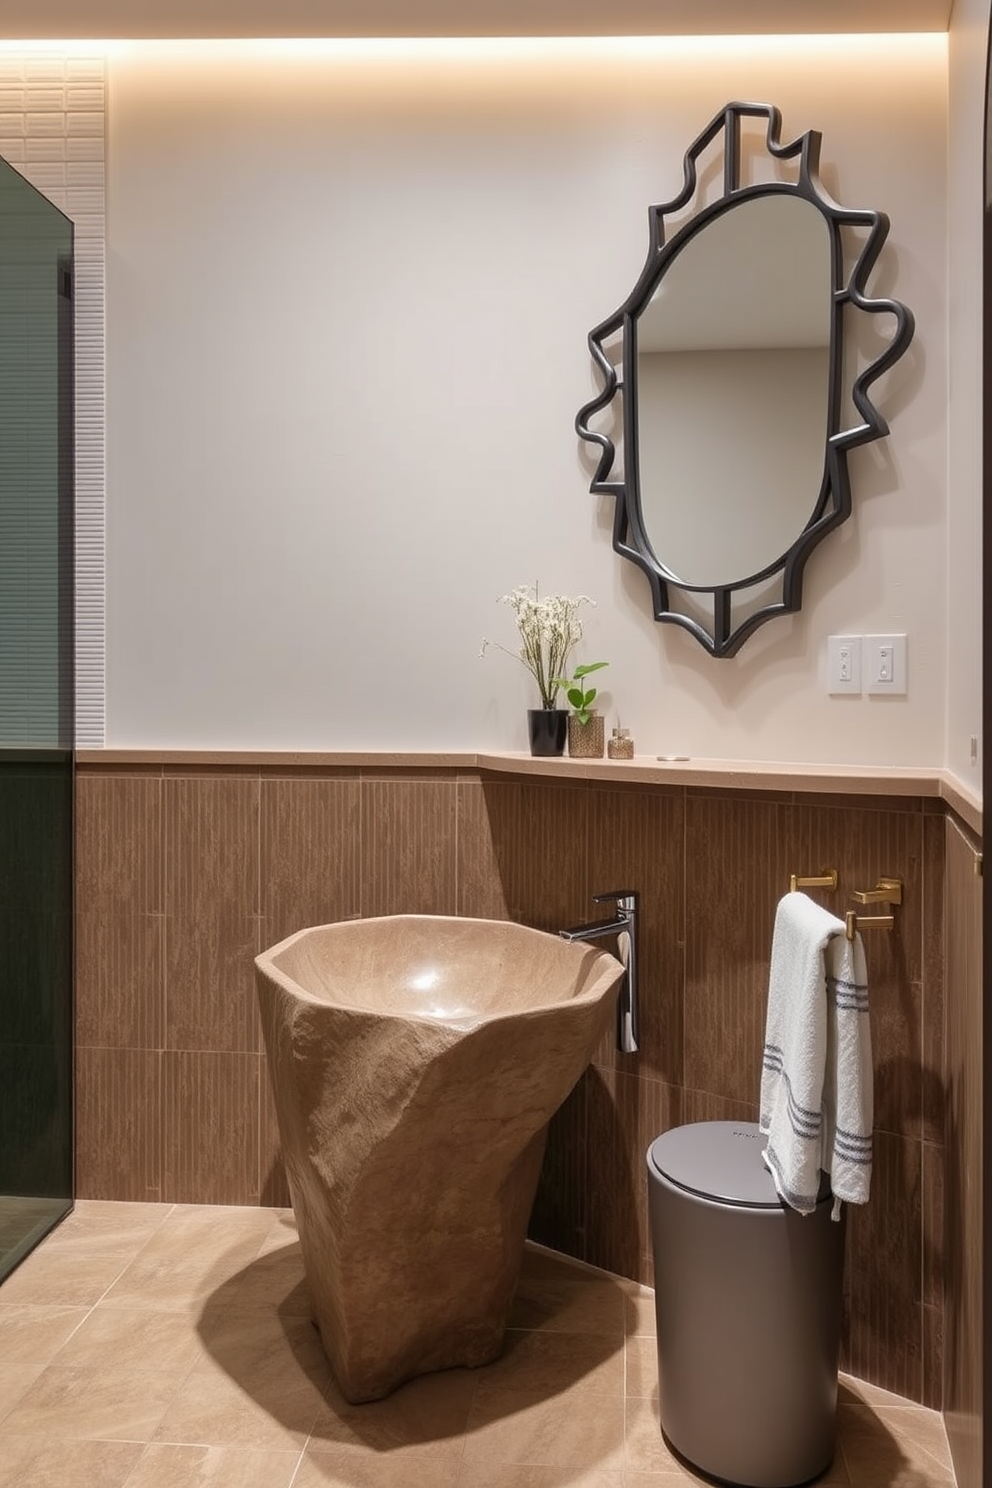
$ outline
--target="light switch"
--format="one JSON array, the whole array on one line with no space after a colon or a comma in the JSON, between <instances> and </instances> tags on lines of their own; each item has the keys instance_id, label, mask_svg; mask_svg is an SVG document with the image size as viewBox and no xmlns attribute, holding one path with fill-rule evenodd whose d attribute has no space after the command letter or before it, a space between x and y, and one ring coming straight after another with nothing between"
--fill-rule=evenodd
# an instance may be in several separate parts
<instances>
[{"instance_id":1,"label":"light switch","mask_svg":"<svg viewBox=\"0 0 992 1488\"><path fill-rule=\"evenodd\" d=\"M904 695L907 690L907 639L905 634L897 635L871 635L865 637L867 668L867 692L872 695Z\"/></svg>"},{"instance_id":2,"label":"light switch","mask_svg":"<svg viewBox=\"0 0 992 1488\"><path fill-rule=\"evenodd\" d=\"M832 695L861 693L861 636L828 636L827 654L828 660L828 692Z\"/></svg>"}]
</instances>

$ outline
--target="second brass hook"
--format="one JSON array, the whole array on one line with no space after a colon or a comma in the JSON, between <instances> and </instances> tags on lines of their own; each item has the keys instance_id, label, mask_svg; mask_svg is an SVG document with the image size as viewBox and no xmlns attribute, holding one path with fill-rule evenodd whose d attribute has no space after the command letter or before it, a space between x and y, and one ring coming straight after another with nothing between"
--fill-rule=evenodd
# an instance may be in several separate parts
<instances>
[{"instance_id":1,"label":"second brass hook","mask_svg":"<svg viewBox=\"0 0 992 1488\"><path fill-rule=\"evenodd\" d=\"M851 896L860 904L870 904L881 903L901 905L902 901L903 885L900 879L886 876L878 877L875 888L867 891L854 891Z\"/></svg>"}]
</instances>

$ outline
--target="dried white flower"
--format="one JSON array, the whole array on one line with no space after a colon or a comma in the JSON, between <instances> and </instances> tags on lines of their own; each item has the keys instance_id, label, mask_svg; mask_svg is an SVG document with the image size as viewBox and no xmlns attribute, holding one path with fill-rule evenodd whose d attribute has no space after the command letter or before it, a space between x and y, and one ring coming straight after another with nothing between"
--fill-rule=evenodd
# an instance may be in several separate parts
<instances>
[{"instance_id":1,"label":"dried white flower","mask_svg":"<svg viewBox=\"0 0 992 1488\"><path fill-rule=\"evenodd\" d=\"M480 656L490 644L520 660L530 672L537 684L543 708L554 708L558 691L565 673L568 656L582 636L582 626L577 612L583 604L596 604L585 594L574 598L558 595L539 598L537 583L532 586L519 586L509 594L501 596L499 602L509 605L514 613L521 642L519 652L512 652L498 642L483 639Z\"/></svg>"}]
</instances>

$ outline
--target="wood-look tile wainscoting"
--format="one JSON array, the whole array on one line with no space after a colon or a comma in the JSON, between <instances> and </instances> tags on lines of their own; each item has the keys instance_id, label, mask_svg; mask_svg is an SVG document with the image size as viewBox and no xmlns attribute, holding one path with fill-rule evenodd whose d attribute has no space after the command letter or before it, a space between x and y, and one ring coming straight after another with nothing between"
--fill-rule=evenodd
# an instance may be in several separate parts
<instances>
[{"instance_id":1,"label":"wood-look tile wainscoting","mask_svg":"<svg viewBox=\"0 0 992 1488\"><path fill-rule=\"evenodd\" d=\"M944 1282L944 1420L960 1488L976 1488L988 1479L989 1465L983 1462L983 1243L983 1192L982 1188L983 1142L990 1140L983 1133L983 1042L988 1043L987 1025L983 1035L982 922L982 879L976 872L976 841L957 821L949 819L946 825L945 884L945 1157L943 1178L947 1239Z\"/></svg>"},{"instance_id":2,"label":"wood-look tile wainscoting","mask_svg":"<svg viewBox=\"0 0 992 1488\"><path fill-rule=\"evenodd\" d=\"M77 1192L83 1198L180 1203L283 1205L288 1202L254 996L253 955L298 928L345 917L410 912L508 917L551 931L597 915L593 894L627 886L640 892L641 1052L622 1057L608 1039L553 1124L531 1233L536 1241L645 1284L651 1282L644 1154L652 1138L676 1123L709 1118L756 1119L773 911L792 874L837 867L841 887L821 902L842 913L852 893L891 873L906 884L894 931L866 933L876 1084L876 1138L872 1201L849 1213L843 1367L858 1377L931 1407L942 1405L944 1207L945 1145L950 1098L943 1050L945 831L977 846L935 795L843 794L528 775L455 767L99 763L91 753L79 767L77 792ZM976 1116L954 1108L952 1138Z\"/></svg>"}]
</instances>

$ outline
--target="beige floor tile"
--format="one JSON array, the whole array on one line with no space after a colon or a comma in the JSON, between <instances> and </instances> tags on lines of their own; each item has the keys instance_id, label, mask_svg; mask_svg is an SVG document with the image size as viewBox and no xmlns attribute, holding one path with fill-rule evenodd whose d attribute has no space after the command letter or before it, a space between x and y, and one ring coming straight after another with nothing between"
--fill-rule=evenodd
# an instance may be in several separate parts
<instances>
[{"instance_id":1,"label":"beige floor tile","mask_svg":"<svg viewBox=\"0 0 992 1488\"><path fill-rule=\"evenodd\" d=\"M85 1307L46 1306L41 1304L8 1304L0 1302L0 1359L6 1365L25 1364L47 1364L86 1318L91 1310Z\"/></svg>"},{"instance_id":2,"label":"beige floor tile","mask_svg":"<svg viewBox=\"0 0 992 1488\"><path fill-rule=\"evenodd\" d=\"M143 1307L161 1310L186 1311L209 1304L218 1312L233 1304L245 1273L257 1255L263 1232L237 1229L227 1235L215 1226L198 1230L190 1224L183 1230L163 1225L109 1289L104 1300L107 1306Z\"/></svg>"},{"instance_id":3,"label":"beige floor tile","mask_svg":"<svg viewBox=\"0 0 992 1488\"><path fill-rule=\"evenodd\" d=\"M627 1292L625 1303L625 1330L627 1334L641 1334L656 1337L656 1318L654 1292L646 1288L640 1287L635 1290Z\"/></svg>"},{"instance_id":4,"label":"beige floor tile","mask_svg":"<svg viewBox=\"0 0 992 1488\"><path fill-rule=\"evenodd\" d=\"M74 1254L69 1261L64 1250L45 1240L0 1286L0 1301L5 1305L19 1303L89 1307L98 1302L127 1267L129 1257L122 1251L103 1252L98 1250L82 1255Z\"/></svg>"},{"instance_id":5,"label":"beige floor tile","mask_svg":"<svg viewBox=\"0 0 992 1488\"><path fill-rule=\"evenodd\" d=\"M485 1465L478 1462L463 1464L461 1473L456 1481L456 1488L625 1488L626 1482L623 1473L616 1469L595 1466L549 1467L506 1464ZM658 1478L651 1480L658 1487Z\"/></svg>"},{"instance_id":6,"label":"beige floor tile","mask_svg":"<svg viewBox=\"0 0 992 1488\"><path fill-rule=\"evenodd\" d=\"M667 1446L660 1427L657 1400L652 1398L632 1396L625 1401L624 1463L627 1473L678 1473L682 1465Z\"/></svg>"},{"instance_id":7,"label":"beige floor tile","mask_svg":"<svg viewBox=\"0 0 992 1488\"><path fill-rule=\"evenodd\" d=\"M0 1448L0 1488L71 1488L123 1488L142 1451L141 1443L110 1441L71 1441L42 1439L34 1436L20 1437L3 1436Z\"/></svg>"},{"instance_id":8,"label":"beige floor tile","mask_svg":"<svg viewBox=\"0 0 992 1488\"><path fill-rule=\"evenodd\" d=\"M99 1243L103 1249L126 1248L133 1252L150 1238L169 1217L171 1206L157 1203L130 1203L111 1201L77 1200L73 1209L52 1233L47 1243L53 1246L82 1247L85 1242Z\"/></svg>"},{"instance_id":9,"label":"beige floor tile","mask_svg":"<svg viewBox=\"0 0 992 1488\"><path fill-rule=\"evenodd\" d=\"M911 1408L914 1403L881 1387L840 1372L838 1379L838 1404L843 1405L854 1405L887 1406L893 1408Z\"/></svg>"},{"instance_id":10,"label":"beige floor tile","mask_svg":"<svg viewBox=\"0 0 992 1488\"><path fill-rule=\"evenodd\" d=\"M309 1290L305 1280L302 1257L298 1241L263 1249L241 1272L230 1288L230 1305L234 1308L264 1307L283 1314L310 1317L312 1312Z\"/></svg>"},{"instance_id":11,"label":"beige floor tile","mask_svg":"<svg viewBox=\"0 0 992 1488\"><path fill-rule=\"evenodd\" d=\"M97 1374L88 1369L63 1368L53 1364L44 1369L10 1412L0 1422L0 1435L47 1435L64 1439L146 1441L152 1436L178 1386L176 1377L153 1370L137 1372L130 1368L101 1370Z\"/></svg>"},{"instance_id":12,"label":"beige floor tile","mask_svg":"<svg viewBox=\"0 0 992 1488\"><path fill-rule=\"evenodd\" d=\"M669 1446L661 1430L656 1396L651 1398L628 1395L626 1410L626 1438L625 1445L626 1475L624 1488L640 1488L642 1477L645 1483L655 1483L660 1488L671 1478L678 1482L708 1484L714 1480L677 1456ZM851 1483L844 1459L838 1447L834 1462L816 1481L818 1488L835 1488ZM871 1488L886 1488L880 1482Z\"/></svg>"},{"instance_id":13,"label":"beige floor tile","mask_svg":"<svg viewBox=\"0 0 992 1488\"><path fill-rule=\"evenodd\" d=\"M622 1401L598 1397L593 1409L584 1409L569 1396L513 1395L508 1391L472 1411L465 1446L465 1466L495 1463L562 1468L597 1468L622 1471L624 1451L624 1415Z\"/></svg>"},{"instance_id":14,"label":"beige floor tile","mask_svg":"<svg viewBox=\"0 0 992 1488\"><path fill-rule=\"evenodd\" d=\"M300 1459L299 1451L248 1450L236 1447L162 1444L152 1443L145 1448L127 1483L127 1488L290 1488Z\"/></svg>"},{"instance_id":15,"label":"beige floor tile","mask_svg":"<svg viewBox=\"0 0 992 1488\"><path fill-rule=\"evenodd\" d=\"M40 1362L5 1363L0 1356L0 1432L4 1431L2 1422L23 1398L27 1391L44 1370L46 1365Z\"/></svg>"},{"instance_id":16,"label":"beige floor tile","mask_svg":"<svg viewBox=\"0 0 992 1488\"><path fill-rule=\"evenodd\" d=\"M308 1379L294 1375L286 1380L276 1364L269 1372L259 1369L251 1378L250 1387L220 1369L193 1369L173 1397L154 1434L157 1442L241 1447L255 1450L303 1448L322 1404L322 1391Z\"/></svg>"},{"instance_id":17,"label":"beige floor tile","mask_svg":"<svg viewBox=\"0 0 992 1488\"><path fill-rule=\"evenodd\" d=\"M451 1370L414 1379L383 1400L355 1406L345 1401L335 1385L331 1387L313 1429L312 1447L348 1448L359 1454L385 1454L403 1451L411 1460L430 1459L459 1460L476 1390L477 1371Z\"/></svg>"},{"instance_id":18,"label":"beige floor tile","mask_svg":"<svg viewBox=\"0 0 992 1488\"><path fill-rule=\"evenodd\" d=\"M262 1243L259 1254L265 1254L299 1242L297 1224L292 1210L270 1209L266 1211L270 1217L270 1224Z\"/></svg>"},{"instance_id":19,"label":"beige floor tile","mask_svg":"<svg viewBox=\"0 0 992 1488\"><path fill-rule=\"evenodd\" d=\"M335 1387L310 1314L292 1211L84 1202L0 1288L0 1488L242 1488L609 1488L668 1488L708 1482L669 1452L658 1425L654 1299L651 1291L529 1245L504 1355L490 1367L424 1376L372 1406L348 1406ZM841 1377L838 1451L834 1467L818 1482L853 1488L950 1488L953 1482L941 1416L857 1379Z\"/></svg>"},{"instance_id":20,"label":"beige floor tile","mask_svg":"<svg viewBox=\"0 0 992 1488\"><path fill-rule=\"evenodd\" d=\"M942 1424L935 1412L897 1408L842 1405L838 1411L838 1438L840 1450L854 1488L876 1488L880 1484L893 1488L944 1488L954 1480Z\"/></svg>"},{"instance_id":21,"label":"beige floor tile","mask_svg":"<svg viewBox=\"0 0 992 1488\"><path fill-rule=\"evenodd\" d=\"M658 1395L658 1370L657 1345L654 1336L632 1335L627 1337L625 1344L625 1392L628 1397L641 1397L650 1399Z\"/></svg>"},{"instance_id":22,"label":"beige floor tile","mask_svg":"<svg viewBox=\"0 0 992 1488\"><path fill-rule=\"evenodd\" d=\"M312 1394L321 1405L332 1382L331 1370L316 1329L308 1319L280 1316L275 1313L256 1311L227 1313L209 1326L200 1329L204 1355L196 1367L199 1376L232 1380L248 1395L260 1401L279 1398L292 1390L304 1396Z\"/></svg>"},{"instance_id":23,"label":"beige floor tile","mask_svg":"<svg viewBox=\"0 0 992 1488\"><path fill-rule=\"evenodd\" d=\"M897 1440L914 1448L932 1458L936 1465L947 1472L951 1472L951 1459L943 1423L938 1412L915 1406L896 1408L887 1407L875 1408L873 1413L876 1420L890 1430Z\"/></svg>"},{"instance_id":24,"label":"beige floor tile","mask_svg":"<svg viewBox=\"0 0 992 1488\"><path fill-rule=\"evenodd\" d=\"M610 1278L597 1277L591 1274L585 1280L548 1275L522 1274L510 1313L509 1326L516 1329L542 1329L570 1333L589 1333L619 1337L624 1335L627 1298L621 1286Z\"/></svg>"},{"instance_id":25,"label":"beige floor tile","mask_svg":"<svg viewBox=\"0 0 992 1488\"><path fill-rule=\"evenodd\" d=\"M306 1450L298 1473L293 1482L293 1488L412 1488L416 1485L432 1488L458 1488L459 1457L448 1457L426 1456L415 1447L382 1452L367 1449L363 1452L344 1446L311 1445Z\"/></svg>"},{"instance_id":26,"label":"beige floor tile","mask_svg":"<svg viewBox=\"0 0 992 1488\"><path fill-rule=\"evenodd\" d=\"M543 1331L533 1332L510 1330L506 1336L503 1353L497 1361L476 1371L476 1405L482 1405L509 1389L517 1393L560 1394L568 1389L584 1397L603 1393L619 1399L623 1389L623 1347L620 1339L589 1334L571 1334Z\"/></svg>"},{"instance_id":27,"label":"beige floor tile","mask_svg":"<svg viewBox=\"0 0 992 1488\"><path fill-rule=\"evenodd\" d=\"M686 1484L701 1483L707 1488L712 1488L712 1481L697 1476L687 1469L676 1472L646 1473L636 1472L626 1472L623 1480L624 1488L686 1488Z\"/></svg>"},{"instance_id":28,"label":"beige floor tile","mask_svg":"<svg viewBox=\"0 0 992 1488\"><path fill-rule=\"evenodd\" d=\"M176 1205L171 1207L165 1220L156 1233L155 1242L164 1249L180 1250L194 1243L201 1247L227 1248L235 1241L255 1241L257 1250L270 1233L282 1212L254 1206Z\"/></svg>"},{"instance_id":29,"label":"beige floor tile","mask_svg":"<svg viewBox=\"0 0 992 1488\"><path fill-rule=\"evenodd\" d=\"M60 1366L98 1371L127 1368L137 1372L152 1370L175 1377L177 1385L184 1376L204 1355L204 1346L190 1320L181 1314L134 1309L112 1308L99 1305L92 1309L58 1353L55 1362Z\"/></svg>"}]
</instances>

